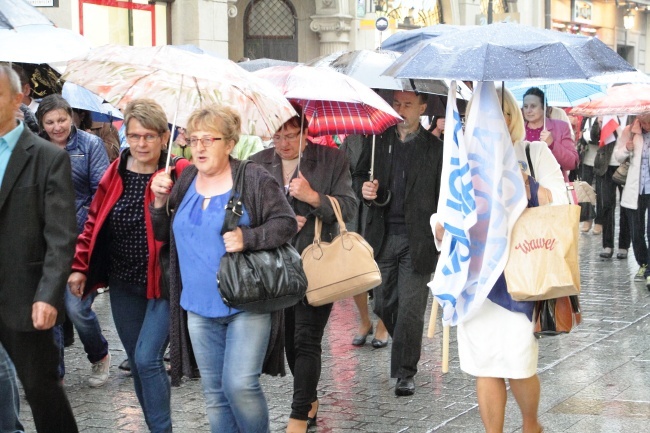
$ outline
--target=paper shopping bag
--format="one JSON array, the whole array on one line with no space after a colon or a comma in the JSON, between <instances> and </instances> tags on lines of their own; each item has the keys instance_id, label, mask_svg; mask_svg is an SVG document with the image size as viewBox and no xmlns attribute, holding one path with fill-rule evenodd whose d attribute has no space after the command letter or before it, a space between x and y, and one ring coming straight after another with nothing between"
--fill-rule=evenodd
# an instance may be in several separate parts
<instances>
[{"instance_id":1,"label":"paper shopping bag","mask_svg":"<svg viewBox=\"0 0 650 433\"><path fill-rule=\"evenodd\" d=\"M510 239L509 258L504 271L508 290L513 299L520 301L529 301L551 299L580 294L580 281L578 257L578 246L580 207L572 204L553 206L542 206L525 209L515 224Z\"/></svg>"}]
</instances>

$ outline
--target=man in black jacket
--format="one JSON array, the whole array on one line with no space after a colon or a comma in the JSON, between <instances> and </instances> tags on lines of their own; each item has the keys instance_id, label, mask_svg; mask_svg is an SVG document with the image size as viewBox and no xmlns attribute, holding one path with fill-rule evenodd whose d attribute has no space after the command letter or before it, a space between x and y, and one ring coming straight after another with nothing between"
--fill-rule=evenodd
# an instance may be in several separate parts
<instances>
[{"instance_id":1,"label":"man in black jacket","mask_svg":"<svg viewBox=\"0 0 650 433\"><path fill-rule=\"evenodd\" d=\"M356 190L369 206L364 236L374 249L375 257L382 274L382 283L374 292L374 311L384 322L393 340L391 356L391 377L397 378L395 394L399 396L413 395L415 389L414 378L420 356L425 313L429 291L427 285L435 268L437 257L432 231L429 224L430 216L437 211L442 165L442 142L422 127L419 120L426 108L426 95L411 92L395 91L393 107L405 120L401 123L388 129L381 135L376 137L376 144L373 179L369 180L372 148L369 136L353 178Z\"/></svg>"},{"instance_id":2,"label":"man in black jacket","mask_svg":"<svg viewBox=\"0 0 650 433\"><path fill-rule=\"evenodd\" d=\"M22 122L17 122L15 117L22 98L18 76L9 66L0 64L0 240L0 341L14 365L32 411L37 432L78 432L71 408L57 372L59 358L53 335L52 327L62 319L63 297L74 251L76 235L75 198L72 182L70 160L66 152L28 131ZM7 395L6 382L1 382L0 395ZM4 399L0 403L11 404L10 400Z\"/></svg>"}]
</instances>

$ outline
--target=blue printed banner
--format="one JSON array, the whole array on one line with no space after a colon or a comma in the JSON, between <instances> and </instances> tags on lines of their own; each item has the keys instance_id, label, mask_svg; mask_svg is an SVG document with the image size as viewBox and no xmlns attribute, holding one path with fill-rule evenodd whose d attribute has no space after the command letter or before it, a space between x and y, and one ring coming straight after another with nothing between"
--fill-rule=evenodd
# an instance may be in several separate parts
<instances>
[{"instance_id":1,"label":"blue printed banner","mask_svg":"<svg viewBox=\"0 0 650 433\"><path fill-rule=\"evenodd\" d=\"M434 277L429 285L433 294L442 307L444 325L456 325L471 316L487 297L494 284L503 271L508 258L508 239L514 224L527 205L525 188L508 129L502 113L494 84L490 82L480 82L475 90L464 134L456 104L454 83L452 81L447 106L442 179L437 218L445 229L440 256Z\"/></svg>"}]
</instances>

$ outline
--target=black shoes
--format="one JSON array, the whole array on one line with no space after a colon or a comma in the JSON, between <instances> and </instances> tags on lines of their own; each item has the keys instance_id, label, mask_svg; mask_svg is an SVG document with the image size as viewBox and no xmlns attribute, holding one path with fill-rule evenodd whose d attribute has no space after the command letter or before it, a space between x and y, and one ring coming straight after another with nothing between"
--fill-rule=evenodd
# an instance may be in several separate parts
<instances>
[{"instance_id":1,"label":"black shoes","mask_svg":"<svg viewBox=\"0 0 650 433\"><path fill-rule=\"evenodd\" d=\"M362 346L365 344L367 337L373 333L373 330L372 323L366 334L364 335L356 335L353 340L352 343L353 346Z\"/></svg>"},{"instance_id":2,"label":"black shoes","mask_svg":"<svg viewBox=\"0 0 650 433\"><path fill-rule=\"evenodd\" d=\"M413 377L406 377L408 378L398 379L395 388L395 395L399 397L400 396L412 396L415 392L415 385Z\"/></svg>"},{"instance_id":3,"label":"black shoes","mask_svg":"<svg viewBox=\"0 0 650 433\"><path fill-rule=\"evenodd\" d=\"M613 254L613 249L611 248L605 248L604 251L599 254L600 257L603 258L608 259L612 258Z\"/></svg>"},{"instance_id":4,"label":"black shoes","mask_svg":"<svg viewBox=\"0 0 650 433\"><path fill-rule=\"evenodd\" d=\"M383 348L387 346L388 344L388 337L386 340L382 340L375 338L374 337L371 343L374 348Z\"/></svg>"}]
</instances>

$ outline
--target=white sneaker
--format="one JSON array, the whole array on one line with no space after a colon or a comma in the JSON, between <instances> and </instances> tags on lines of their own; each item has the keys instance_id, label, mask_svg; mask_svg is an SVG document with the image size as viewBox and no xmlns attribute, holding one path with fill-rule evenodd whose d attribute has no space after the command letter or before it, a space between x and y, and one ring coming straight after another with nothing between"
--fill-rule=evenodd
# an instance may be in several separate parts
<instances>
[{"instance_id":1,"label":"white sneaker","mask_svg":"<svg viewBox=\"0 0 650 433\"><path fill-rule=\"evenodd\" d=\"M100 387L106 383L109 376L109 372L111 357L109 352L103 359L93 364L92 365L92 372L90 377L88 381L89 386L95 388Z\"/></svg>"}]
</instances>

